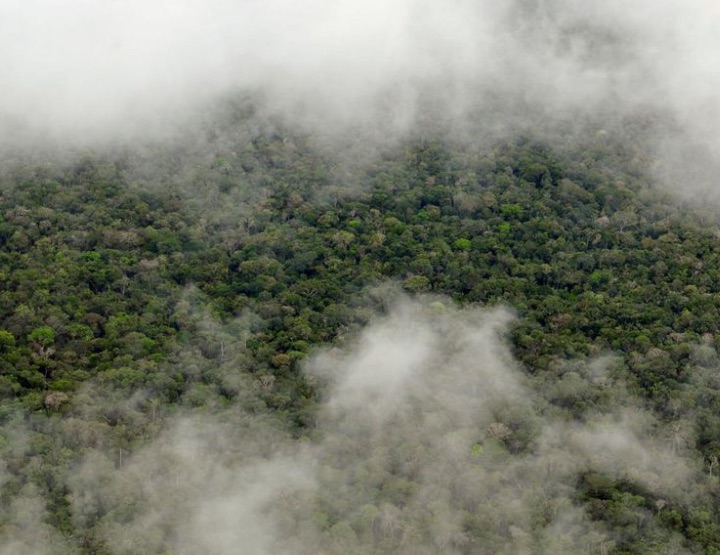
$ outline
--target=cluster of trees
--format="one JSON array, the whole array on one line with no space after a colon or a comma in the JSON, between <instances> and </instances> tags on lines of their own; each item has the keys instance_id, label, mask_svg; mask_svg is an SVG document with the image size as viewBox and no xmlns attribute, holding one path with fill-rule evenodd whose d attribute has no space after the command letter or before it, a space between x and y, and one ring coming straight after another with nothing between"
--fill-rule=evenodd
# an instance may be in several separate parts
<instances>
[{"instance_id":1,"label":"cluster of trees","mask_svg":"<svg viewBox=\"0 0 720 555\"><path fill-rule=\"evenodd\" d=\"M3 159L0 176L0 418L8 427L19 418L30 421L34 439L20 451L5 437L6 478L0 485L0 498L6 507L31 484L48 509L45 524L76 540L87 553L104 553L90 516L81 522L70 513L67 490L53 482L53 468L67 468L96 448L107 452L117 466L161 427L162 416L182 407L244 406L248 411L272 411L297 435L311 433L319 392L299 371L302 363L317 344L342 343L386 307L387 298L373 289L390 280L412 295L443 294L462 304L509 305L519 314L512 335L514 353L555 409L575 420L602 406L604 392L585 383L572 385L572 361L615 354L613 375L668 422L691 419L686 442L707 465L707 488L715 488L720 446L716 381L720 312L720 256L712 227L650 185L639 152L602 134L569 148L527 138L474 148L444 138L409 140L392 148L359 170L336 160L306 137L276 126L258 129L238 116L237 131L209 135L202 145L179 145L110 154L83 154L67 159ZM689 550L720 553L720 526L715 505L660 510L634 486L587 475L578 486L578 502L610 527L627 527L628 511L654 511L658 527L681 533ZM635 536L614 546L616 553L638 553L643 530L635 525ZM0 531L17 526L8 508L0 513ZM124 401L140 391L143 397L130 409Z\"/></svg>"}]
</instances>

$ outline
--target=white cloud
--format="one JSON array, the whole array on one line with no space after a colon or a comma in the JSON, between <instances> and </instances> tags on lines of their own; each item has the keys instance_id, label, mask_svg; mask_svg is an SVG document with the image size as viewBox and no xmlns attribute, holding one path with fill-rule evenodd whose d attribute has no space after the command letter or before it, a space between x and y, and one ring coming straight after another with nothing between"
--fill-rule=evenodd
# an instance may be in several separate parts
<instances>
[{"instance_id":1,"label":"white cloud","mask_svg":"<svg viewBox=\"0 0 720 555\"><path fill-rule=\"evenodd\" d=\"M275 107L327 126L358 119L394 119L397 126L411 121L419 99L431 93L445 110L463 118L492 98L521 100L557 115L574 108L591 112L604 102L621 111L645 103L670 111L705 142L717 140L720 39L716 30L720 14L717 5L702 0L618 1L578 5L567 0L516 2L452 0L441 3L424 0L366 1L206 0L92 2L84 0L6 0L0 7L0 80L3 84L0 112L7 125L20 121L45 131L67 136L93 132L94 136L112 135L133 126L147 130L150 123L163 124L222 95L242 89L263 90Z\"/></svg>"}]
</instances>

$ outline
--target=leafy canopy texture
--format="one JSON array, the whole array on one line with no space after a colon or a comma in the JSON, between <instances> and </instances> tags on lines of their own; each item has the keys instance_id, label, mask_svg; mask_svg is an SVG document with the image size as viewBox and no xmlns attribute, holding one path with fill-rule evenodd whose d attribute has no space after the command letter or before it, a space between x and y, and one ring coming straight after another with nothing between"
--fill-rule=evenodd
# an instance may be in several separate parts
<instances>
[{"instance_id":1,"label":"leafy canopy texture","mask_svg":"<svg viewBox=\"0 0 720 555\"><path fill-rule=\"evenodd\" d=\"M627 136L643 131L638 121L567 144L531 138L468 144L439 131L354 156L237 106L228 120L200 129L195 139L96 153L5 157L0 164L0 417L0 551L14 554L229 553L720 553L718 490L720 443L717 323L720 319L720 269L716 219L705 207L684 206L654 186L645 155Z\"/></svg>"}]
</instances>

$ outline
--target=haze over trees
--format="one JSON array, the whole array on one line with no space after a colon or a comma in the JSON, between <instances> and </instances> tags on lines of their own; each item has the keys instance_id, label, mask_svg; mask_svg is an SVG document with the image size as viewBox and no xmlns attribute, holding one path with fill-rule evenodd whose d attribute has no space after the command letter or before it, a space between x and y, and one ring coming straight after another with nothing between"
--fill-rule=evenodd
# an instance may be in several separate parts
<instances>
[{"instance_id":1,"label":"haze over trees","mask_svg":"<svg viewBox=\"0 0 720 555\"><path fill-rule=\"evenodd\" d=\"M383 553L719 553L720 226L716 198L716 73L703 61L718 49L714 7L700 1L576 8L567 2L451 2L442 9L424 2L305 2L215 2L143 7L132 0L66 14L40 1L0 7L0 60L9 85L0 102L0 339L0 551L10 554ZM27 30L45 30L54 52Z\"/></svg>"}]
</instances>

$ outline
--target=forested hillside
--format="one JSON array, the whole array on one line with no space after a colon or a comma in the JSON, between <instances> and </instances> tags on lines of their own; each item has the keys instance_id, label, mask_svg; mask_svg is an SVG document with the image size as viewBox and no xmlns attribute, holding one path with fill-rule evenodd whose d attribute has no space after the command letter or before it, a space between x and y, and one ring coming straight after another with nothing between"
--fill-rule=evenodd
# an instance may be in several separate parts
<instances>
[{"instance_id":1,"label":"forested hillside","mask_svg":"<svg viewBox=\"0 0 720 555\"><path fill-rule=\"evenodd\" d=\"M272 545L246 546L249 553L719 553L720 359L720 260L717 218L697 205L684 205L656 184L649 154L630 139L638 122L626 122L625 131L590 128L583 139L563 144L529 136L467 144L441 132L409 137L378 152L337 157L317 137L277 123L261 125L241 110L218 129L204 128L197 139L66 155L6 156L0 168L0 545L9 553L198 553L209 544L180 539L194 504L180 501L184 485L203 496L204 478L155 490L141 487L173 469L173 456L147 450L173 434L179 419L203 419L201 450L220 455L213 472L241 475L247 460L274 460L278 450L324 445L314 463L318 485L306 491L270 491L261 514L281 512ZM414 435L409 414L385 424L385 431L408 434L381 444L374 433L327 424L366 416L367 407L328 418L334 374L360 363L351 355L377 322L392 322L398 302L415 306L401 326L427 320L428 336L443 345L434 364L453 369L445 381L426 381L439 396L416 393L409 411L444 438L459 433L451 449ZM504 322L491 342L509 345L502 361L524 400L477 401L464 424L430 424L422 414L445 414L453 404L438 400L497 355L478 355L467 345L490 340L471 337L472 310ZM562 467L574 455L557 440L558 491L516 497L524 519L512 517L513 487L526 492L549 480L532 461L547 460L552 429L565 438L615 429L633 413L630 437L618 458L638 456L632 443L643 446L645 459L621 461L640 470L597 463L599 453ZM664 476L682 464L684 482L671 486ZM445 499L442 511L430 508L424 497ZM246 552L215 543L211 553ZM381 403L383 386L362 403ZM435 478L424 470L435 464L447 471ZM477 400L495 385L475 384ZM394 355L401 358L423 345L421 341ZM439 454L453 452L453 467Z\"/></svg>"}]
</instances>

